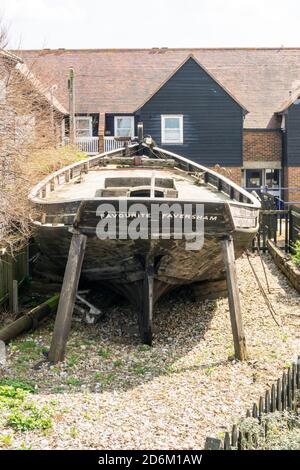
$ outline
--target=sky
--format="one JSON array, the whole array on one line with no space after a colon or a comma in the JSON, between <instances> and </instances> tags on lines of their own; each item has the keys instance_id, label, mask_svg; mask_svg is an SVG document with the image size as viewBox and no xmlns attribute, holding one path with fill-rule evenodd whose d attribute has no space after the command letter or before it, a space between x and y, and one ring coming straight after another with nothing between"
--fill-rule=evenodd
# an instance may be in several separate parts
<instances>
[{"instance_id":1,"label":"sky","mask_svg":"<svg viewBox=\"0 0 300 470\"><path fill-rule=\"evenodd\" d=\"M135 48L168 47L300 47L300 0L125 0L0 0L0 16L9 28L10 47L28 49L53 48Z\"/></svg>"}]
</instances>

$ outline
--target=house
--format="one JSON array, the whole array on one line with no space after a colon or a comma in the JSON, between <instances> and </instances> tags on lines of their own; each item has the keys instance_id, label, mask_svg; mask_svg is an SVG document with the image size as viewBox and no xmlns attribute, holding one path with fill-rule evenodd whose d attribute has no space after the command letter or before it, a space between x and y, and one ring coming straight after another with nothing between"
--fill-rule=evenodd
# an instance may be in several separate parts
<instances>
[{"instance_id":1,"label":"house","mask_svg":"<svg viewBox=\"0 0 300 470\"><path fill-rule=\"evenodd\" d=\"M298 103L300 92L300 48L272 48L182 49L154 48L153 49L111 50L106 49L72 50L59 49L27 50L19 52L25 63L33 67L34 73L42 82L52 74L52 81L57 84L57 98L68 109L68 94L67 83L69 68L73 68L75 72L76 106L76 124L78 145L88 147L91 154L115 148L121 144L114 140L115 136L134 136L137 132L137 122L144 122L144 134L150 134L159 145L210 167L217 165L224 167L232 179L248 188L257 189L266 185L273 194L282 196L291 201L300 201L300 137L299 126L300 107Z\"/></svg>"},{"instance_id":2,"label":"house","mask_svg":"<svg viewBox=\"0 0 300 470\"><path fill-rule=\"evenodd\" d=\"M53 88L45 86L31 72L21 58L16 55L0 49L0 136L2 153L14 153L26 145L29 149L34 149L38 143L39 148L44 145L59 145L62 141L62 132L64 119L68 112L58 101L53 94Z\"/></svg>"}]
</instances>

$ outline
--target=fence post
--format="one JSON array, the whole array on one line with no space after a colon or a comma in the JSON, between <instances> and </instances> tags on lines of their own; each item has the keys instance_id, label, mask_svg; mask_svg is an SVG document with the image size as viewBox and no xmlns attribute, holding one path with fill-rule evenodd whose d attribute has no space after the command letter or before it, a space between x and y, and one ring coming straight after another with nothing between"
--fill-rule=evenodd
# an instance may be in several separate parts
<instances>
[{"instance_id":1,"label":"fence post","mask_svg":"<svg viewBox=\"0 0 300 470\"><path fill-rule=\"evenodd\" d=\"M290 234L289 225L291 217L291 210L289 206L288 211L285 215L285 252L289 253L290 241L291 243Z\"/></svg>"},{"instance_id":2,"label":"fence post","mask_svg":"<svg viewBox=\"0 0 300 470\"><path fill-rule=\"evenodd\" d=\"M12 309L14 314L18 314L19 313L18 302L18 280L14 279L13 281L12 290Z\"/></svg>"},{"instance_id":3,"label":"fence post","mask_svg":"<svg viewBox=\"0 0 300 470\"><path fill-rule=\"evenodd\" d=\"M7 256L7 279L8 295L8 299L9 311L12 312L14 311L14 293L13 284L15 277L15 262L12 256Z\"/></svg>"}]
</instances>

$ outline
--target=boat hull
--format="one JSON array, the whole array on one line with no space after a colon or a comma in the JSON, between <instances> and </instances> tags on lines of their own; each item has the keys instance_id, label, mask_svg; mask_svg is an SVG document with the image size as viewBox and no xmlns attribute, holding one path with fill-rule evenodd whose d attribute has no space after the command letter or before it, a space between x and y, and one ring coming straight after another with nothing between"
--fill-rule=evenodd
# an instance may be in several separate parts
<instances>
[{"instance_id":1,"label":"boat hull","mask_svg":"<svg viewBox=\"0 0 300 470\"><path fill-rule=\"evenodd\" d=\"M183 285L225 279L225 270L219 237L205 236L203 247L199 250L186 250L186 240L117 240L100 240L95 236L88 236L82 270L82 279L88 281L103 282L124 295L137 307L141 300L136 297L144 277L146 261L151 254L154 261L154 302L162 295L175 287ZM67 261L72 234L67 227L41 226L37 228L35 238L40 250L40 257L36 268L41 274L49 276L53 275L62 279ZM240 256L251 243L255 233L247 231L232 231L236 259Z\"/></svg>"}]
</instances>

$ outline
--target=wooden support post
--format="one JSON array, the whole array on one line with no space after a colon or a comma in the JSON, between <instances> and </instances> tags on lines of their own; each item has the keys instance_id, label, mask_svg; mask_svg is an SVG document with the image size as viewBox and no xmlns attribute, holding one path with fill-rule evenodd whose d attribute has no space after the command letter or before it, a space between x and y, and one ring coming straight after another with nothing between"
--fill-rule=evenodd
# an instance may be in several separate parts
<instances>
[{"instance_id":1,"label":"wooden support post","mask_svg":"<svg viewBox=\"0 0 300 470\"><path fill-rule=\"evenodd\" d=\"M7 280L9 307L9 311L13 313L14 311L14 282L16 271L15 260L12 256L8 256L7 259Z\"/></svg>"},{"instance_id":2,"label":"wooden support post","mask_svg":"<svg viewBox=\"0 0 300 470\"><path fill-rule=\"evenodd\" d=\"M145 272L145 276L143 282L143 290L142 303L141 308L139 314L139 324L141 339L144 344L152 345L152 327L153 305L153 297L154 275L154 270L153 261L147 263Z\"/></svg>"},{"instance_id":3,"label":"wooden support post","mask_svg":"<svg viewBox=\"0 0 300 470\"><path fill-rule=\"evenodd\" d=\"M235 357L241 361L247 359L247 354L246 343L243 326L242 319L238 286L236 269L233 240L231 235L221 240L221 243L223 254L226 271L227 285L231 324L234 344Z\"/></svg>"},{"instance_id":4,"label":"wooden support post","mask_svg":"<svg viewBox=\"0 0 300 470\"><path fill-rule=\"evenodd\" d=\"M72 236L66 268L57 312L51 345L48 357L50 362L56 363L62 361L65 355L66 344L71 326L71 322L76 296L86 244L87 237L75 231Z\"/></svg>"},{"instance_id":5,"label":"wooden support post","mask_svg":"<svg viewBox=\"0 0 300 470\"><path fill-rule=\"evenodd\" d=\"M13 313L17 315L19 313L18 300L18 282L17 280L13 280L13 290L12 288L13 294Z\"/></svg>"}]
</instances>

